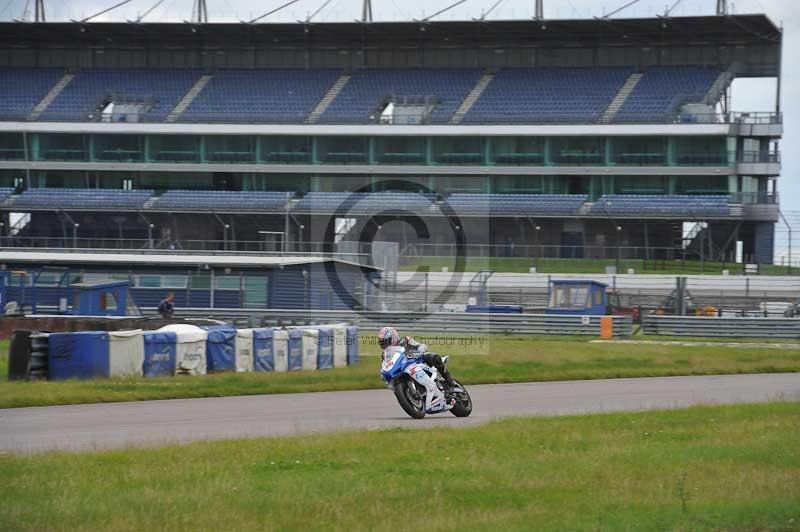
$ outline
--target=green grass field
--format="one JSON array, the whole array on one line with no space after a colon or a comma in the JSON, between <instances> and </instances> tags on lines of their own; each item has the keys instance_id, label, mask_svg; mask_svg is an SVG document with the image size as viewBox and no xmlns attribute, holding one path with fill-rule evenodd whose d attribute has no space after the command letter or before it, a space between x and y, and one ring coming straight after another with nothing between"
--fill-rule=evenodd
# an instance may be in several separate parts
<instances>
[{"instance_id":1,"label":"green grass field","mask_svg":"<svg viewBox=\"0 0 800 532\"><path fill-rule=\"evenodd\" d=\"M466 257L464 272L475 272L481 269L489 269L497 272L528 273L531 266L536 266L538 273L567 273L604 274L607 266L614 266L618 263L613 259L540 259L505 257ZM702 269L699 261L645 261L640 259L630 260L620 260L618 273L626 273L630 267L638 274L656 274L693 275L700 274L721 275L723 270L728 269L731 275L741 274L741 265L715 262L704 262ZM427 268L432 272L441 272L444 266L453 272L455 268L455 257L420 256L415 257L412 261L401 265L400 271L414 271L420 268ZM787 267L771 265L764 265L759 272L763 275L788 275ZM800 274L800 269L793 268L792 274L796 275Z\"/></svg>"},{"instance_id":2,"label":"green grass field","mask_svg":"<svg viewBox=\"0 0 800 532\"><path fill-rule=\"evenodd\" d=\"M610 343L591 343L586 339L571 337L470 337L477 343L462 346L437 343L433 338L420 335L435 352L454 355L449 368L465 384L495 383L681 375L780 372L800 372L800 349L735 348L711 346L622 345ZM7 341L0 345L0 408L103 402L301 392L381 388L382 384L378 376L378 347L362 337L362 361L359 365L334 370L284 373L229 373L195 377L100 379L87 381L31 382L7 382ZM441 336L447 343L455 339L451 336Z\"/></svg>"},{"instance_id":3,"label":"green grass field","mask_svg":"<svg viewBox=\"0 0 800 532\"><path fill-rule=\"evenodd\" d=\"M156 449L138 449L82 454L57 453L31 457L0 455L0 530L204 531L289 530L545 530L559 531L631 530L734 531L799 530L800 511L800 403L775 403L626 414L514 419L465 429L389 430L244 441L206 442Z\"/></svg>"}]
</instances>

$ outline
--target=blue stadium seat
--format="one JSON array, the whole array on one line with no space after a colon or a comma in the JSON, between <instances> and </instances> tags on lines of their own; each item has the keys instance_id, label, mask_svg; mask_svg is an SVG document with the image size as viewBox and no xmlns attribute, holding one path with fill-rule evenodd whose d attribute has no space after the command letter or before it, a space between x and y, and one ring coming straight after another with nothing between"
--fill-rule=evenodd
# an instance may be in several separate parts
<instances>
[{"instance_id":1,"label":"blue stadium seat","mask_svg":"<svg viewBox=\"0 0 800 532\"><path fill-rule=\"evenodd\" d=\"M721 73L716 69L694 66L668 66L649 68L614 117L616 122L661 122L673 118L683 103L701 102Z\"/></svg>"},{"instance_id":2,"label":"blue stadium seat","mask_svg":"<svg viewBox=\"0 0 800 532\"><path fill-rule=\"evenodd\" d=\"M574 215L578 213L586 200L587 195L553 194L492 194L470 193L453 193L447 199L447 203L458 215L512 216L517 215Z\"/></svg>"},{"instance_id":3,"label":"blue stadium seat","mask_svg":"<svg viewBox=\"0 0 800 532\"><path fill-rule=\"evenodd\" d=\"M593 123L598 121L633 70L632 68L535 68L531 69L507 69L498 71L493 79L463 119L463 123Z\"/></svg>"},{"instance_id":4,"label":"blue stadium seat","mask_svg":"<svg viewBox=\"0 0 800 532\"><path fill-rule=\"evenodd\" d=\"M180 121L195 122L237 122L302 123L316 104L324 95L340 74L338 70L320 69L303 70L297 69L243 70L235 69L225 69L217 72L180 117Z\"/></svg>"},{"instance_id":5,"label":"blue stadium seat","mask_svg":"<svg viewBox=\"0 0 800 532\"><path fill-rule=\"evenodd\" d=\"M10 187L4 187L0 188L0 203L4 202L5 201L14 193L15 189Z\"/></svg>"},{"instance_id":6,"label":"blue stadium seat","mask_svg":"<svg viewBox=\"0 0 800 532\"><path fill-rule=\"evenodd\" d=\"M285 211L291 193L285 192L241 191L187 190L169 190L159 197L152 203L151 208L155 210L167 210L172 211L195 210L256 211Z\"/></svg>"},{"instance_id":7,"label":"blue stadium seat","mask_svg":"<svg viewBox=\"0 0 800 532\"><path fill-rule=\"evenodd\" d=\"M376 192L372 193L362 192L353 193L347 192L309 192L295 204L293 211L305 213L328 213L339 212L343 214L373 214L392 211L400 213L423 214L440 214L434 203L435 195L410 192Z\"/></svg>"},{"instance_id":8,"label":"blue stadium seat","mask_svg":"<svg viewBox=\"0 0 800 532\"><path fill-rule=\"evenodd\" d=\"M96 115L102 103L113 94L126 101L151 101L155 103L143 118L147 121L163 121L169 113L193 85L200 75L200 71L187 69L92 69L78 72L75 77L55 99L41 116L41 120L81 120L92 114Z\"/></svg>"},{"instance_id":9,"label":"blue stadium seat","mask_svg":"<svg viewBox=\"0 0 800 532\"><path fill-rule=\"evenodd\" d=\"M56 188L37 188L27 190L21 194L8 199L6 204L18 208L24 208L48 210L66 209L139 210L149 198L154 194L153 190L86 189Z\"/></svg>"},{"instance_id":10,"label":"blue stadium seat","mask_svg":"<svg viewBox=\"0 0 800 532\"><path fill-rule=\"evenodd\" d=\"M591 213L597 215L630 216L655 216L678 217L694 216L705 217L721 217L730 215L730 209L728 205L729 196L725 195L604 195L592 206Z\"/></svg>"},{"instance_id":11,"label":"blue stadium seat","mask_svg":"<svg viewBox=\"0 0 800 532\"><path fill-rule=\"evenodd\" d=\"M373 122L378 107L387 96L392 95L400 97L427 98L431 97L438 100L430 116L430 123L446 123L480 78L481 70L446 69L365 69L353 72L350 79L319 119L319 123L344 123L353 124Z\"/></svg>"},{"instance_id":12,"label":"blue stadium seat","mask_svg":"<svg viewBox=\"0 0 800 532\"><path fill-rule=\"evenodd\" d=\"M41 101L64 74L64 70L53 68L44 68L40 69L28 68L0 68L0 114L7 120L25 120L36 105Z\"/></svg>"}]
</instances>

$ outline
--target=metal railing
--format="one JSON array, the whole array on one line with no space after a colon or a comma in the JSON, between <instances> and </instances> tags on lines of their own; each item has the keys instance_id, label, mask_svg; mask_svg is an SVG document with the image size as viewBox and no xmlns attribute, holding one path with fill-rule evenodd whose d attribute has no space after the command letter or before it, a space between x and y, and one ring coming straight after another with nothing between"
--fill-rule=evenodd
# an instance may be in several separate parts
<instances>
[{"instance_id":1,"label":"metal railing","mask_svg":"<svg viewBox=\"0 0 800 532\"><path fill-rule=\"evenodd\" d=\"M800 339L800 318L749 318L658 316L651 315L643 317L643 329L646 334L675 336L698 337L746 337Z\"/></svg>"},{"instance_id":2,"label":"metal railing","mask_svg":"<svg viewBox=\"0 0 800 532\"><path fill-rule=\"evenodd\" d=\"M527 335L586 335L599 336L601 316L525 314L494 314L451 312L424 313L416 312L375 312L288 310L213 309L187 308L180 311L181 316L213 318L232 321L238 325L259 326L300 326L345 322L376 330L387 323L406 331L440 333ZM613 335L620 337L632 336L632 319L627 316L613 316ZM154 313L155 309L143 309L147 313Z\"/></svg>"},{"instance_id":3,"label":"metal railing","mask_svg":"<svg viewBox=\"0 0 800 532\"><path fill-rule=\"evenodd\" d=\"M777 124L782 123L782 114L767 112L705 113L688 113L666 114L661 116L631 117L624 120L612 120L611 124ZM265 115L239 114L232 116L227 113L193 113L178 117L176 123L205 124L304 124L308 113L290 115ZM575 125L600 125L597 118L568 116L543 119L539 116L526 117L516 113L473 116L470 122L462 125L528 125L532 124ZM109 120L100 111L88 113L58 113L49 112L38 121L78 123L103 123ZM391 124L381 124L379 115L358 114L341 116L334 122L325 121L318 125L369 125L380 124L391 128ZM164 123L164 116L150 116L146 112L136 115L116 115L111 119L111 123ZM0 114L0 122L29 121L29 115L25 114L4 112ZM420 125L431 125L448 126L448 118L431 120L422 120Z\"/></svg>"}]
</instances>

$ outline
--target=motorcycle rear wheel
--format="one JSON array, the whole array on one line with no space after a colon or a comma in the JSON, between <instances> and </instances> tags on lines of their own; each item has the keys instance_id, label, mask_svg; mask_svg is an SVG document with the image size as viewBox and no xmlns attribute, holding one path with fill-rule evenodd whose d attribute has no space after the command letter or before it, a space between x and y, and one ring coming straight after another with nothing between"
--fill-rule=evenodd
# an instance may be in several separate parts
<instances>
[{"instance_id":1,"label":"motorcycle rear wheel","mask_svg":"<svg viewBox=\"0 0 800 532\"><path fill-rule=\"evenodd\" d=\"M394 391L396 397L402 409L411 417L415 419L420 419L424 418L426 414L425 409L425 398L419 394L415 384L409 380L404 380L395 384Z\"/></svg>"},{"instance_id":2,"label":"motorcycle rear wheel","mask_svg":"<svg viewBox=\"0 0 800 532\"><path fill-rule=\"evenodd\" d=\"M455 394L456 403L455 404L450 411L455 417L468 417L472 411L472 405L471 398L465 388L455 380L455 384L464 390L463 392L459 392Z\"/></svg>"}]
</instances>

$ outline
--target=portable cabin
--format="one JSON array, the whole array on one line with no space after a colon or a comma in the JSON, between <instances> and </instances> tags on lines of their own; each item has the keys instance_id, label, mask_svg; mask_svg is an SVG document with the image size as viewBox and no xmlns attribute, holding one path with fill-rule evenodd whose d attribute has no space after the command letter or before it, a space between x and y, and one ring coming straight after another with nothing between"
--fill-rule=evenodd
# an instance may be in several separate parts
<instances>
[{"instance_id":1,"label":"portable cabin","mask_svg":"<svg viewBox=\"0 0 800 532\"><path fill-rule=\"evenodd\" d=\"M591 280L552 280L549 287L548 305L545 314L578 315L605 315L607 311L607 299L606 290L609 285Z\"/></svg>"},{"instance_id":2,"label":"portable cabin","mask_svg":"<svg viewBox=\"0 0 800 532\"><path fill-rule=\"evenodd\" d=\"M99 280L72 284L73 294L73 303L72 314L86 316L136 316L141 314L130 293L130 281Z\"/></svg>"}]
</instances>

